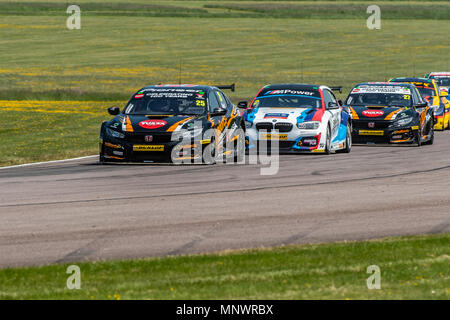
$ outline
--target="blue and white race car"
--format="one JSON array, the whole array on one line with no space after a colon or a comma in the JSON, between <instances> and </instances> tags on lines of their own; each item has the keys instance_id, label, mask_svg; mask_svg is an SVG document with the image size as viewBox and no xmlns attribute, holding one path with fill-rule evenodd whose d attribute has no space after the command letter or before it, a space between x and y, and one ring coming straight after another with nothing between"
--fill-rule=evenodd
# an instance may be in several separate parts
<instances>
[{"instance_id":1,"label":"blue and white race car","mask_svg":"<svg viewBox=\"0 0 450 320\"><path fill-rule=\"evenodd\" d=\"M350 152L352 143L351 131L351 118L347 110L343 108L329 87L319 85L297 84L275 84L265 86L261 89L243 114L246 126L246 141L248 149L259 148L261 140L266 140L264 145L269 145L271 140L278 140L279 151L283 153L296 152L313 152L329 154L337 151ZM238 104L240 108L246 107L247 103L243 101Z\"/></svg>"}]
</instances>

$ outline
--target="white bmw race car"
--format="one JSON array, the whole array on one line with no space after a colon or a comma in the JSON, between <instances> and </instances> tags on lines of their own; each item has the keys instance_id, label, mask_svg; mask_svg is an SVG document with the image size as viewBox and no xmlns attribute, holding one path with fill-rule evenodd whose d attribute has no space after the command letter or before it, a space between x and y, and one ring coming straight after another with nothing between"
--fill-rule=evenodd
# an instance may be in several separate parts
<instances>
[{"instance_id":1,"label":"white bmw race car","mask_svg":"<svg viewBox=\"0 0 450 320\"><path fill-rule=\"evenodd\" d=\"M350 152L352 143L351 130L351 118L346 110L341 105L329 87L317 85L297 84L275 84L263 87L243 114L246 126L246 143L249 150L253 148L260 148L262 139L267 146L274 140L278 141L279 151L283 153L296 152L332 153L337 151ZM248 104L244 101L239 103L239 107L244 108Z\"/></svg>"}]
</instances>

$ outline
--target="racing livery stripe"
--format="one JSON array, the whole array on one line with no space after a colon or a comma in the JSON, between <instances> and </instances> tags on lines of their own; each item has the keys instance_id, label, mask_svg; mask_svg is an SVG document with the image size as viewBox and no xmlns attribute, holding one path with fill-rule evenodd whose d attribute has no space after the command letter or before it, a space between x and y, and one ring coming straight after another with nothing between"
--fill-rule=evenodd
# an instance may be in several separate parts
<instances>
[{"instance_id":1,"label":"racing livery stripe","mask_svg":"<svg viewBox=\"0 0 450 320\"><path fill-rule=\"evenodd\" d=\"M179 121L175 123L167 129L167 132L172 132L180 125L188 121L189 120L193 119L195 117L190 117Z\"/></svg>"},{"instance_id":2,"label":"racing livery stripe","mask_svg":"<svg viewBox=\"0 0 450 320\"><path fill-rule=\"evenodd\" d=\"M324 100L323 91L320 87L319 90L322 104L322 108L325 109L325 104Z\"/></svg>"},{"instance_id":3,"label":"racing livery stripe","mask_svg":"<svg viewBox=\"0 0 450 320\"><path fill-rule=\"evenodd\" d=\"M317 109L313 115L312 120L313 121L321 121L324 113L322 109L318 109L318 111Z\"/></svg>"},{"instance_id":4,"label":"racing livery stripe","mask_svg":"<svg viewBox=\"0 0 450 320\"><path fill-rule=\"evenodd\" d=\"M255 100L258 96L265 88L266 87L262 87L258 92L251 102L247 109L251 109L251 105L252 107Z\"/></svg>"},{"instance_id":5,"label":"racing livery stripe","mask_svg":"<svg viewBox=\"0 0 450 320\"><path fill-rule=\"evenodd\" d=\"M350 110L352 114L352 118L356 120L360 119L359 118L358 114L356 112L352 107L349 107Z\"/></svg>"},{"instance_id":6,"label":"racing livery stripe","mask_svg":"<svg viewBox=\"0 0 450 320\"><path fill-rule=\"evenodd\" d=\"M390 120L394 117L393 116L404 110L403 108L396 110L388 114L385 118L385 120Z\"/></svg>"},{"instance_id":7,"label":"racing livery stripe","mask_svg":"<svg viewBox=\"0 0 450 320\"><path fill-rule=\"evenodd\" d=\"M133 125L132 127L131 121L128 115L126 118L126 131L129 132L134 132Z\"/></svg>"}]
</instances>

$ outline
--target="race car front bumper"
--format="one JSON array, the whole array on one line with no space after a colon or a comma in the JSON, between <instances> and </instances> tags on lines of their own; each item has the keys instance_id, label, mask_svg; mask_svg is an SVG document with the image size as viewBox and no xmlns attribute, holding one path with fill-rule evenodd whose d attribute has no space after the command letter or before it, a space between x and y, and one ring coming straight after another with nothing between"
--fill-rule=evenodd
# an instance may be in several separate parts
<instances>
[{"instance_id":1,"label":"race car front bumper","mask_svg":"<svg viewBox=\"0 0 450 320\"><path fill-rule=\"evenodd\" d=\"M274 139L277 139L276 144L278 145L277 152L282 153L319 153L325 151L325 144L322 140L322 135L317 132L314 133L297 137L295 140L287 140L286 137L288 136L281 134L275 134L267 139L258 139L257 135L250 135L246 136L247 148L249 151L253 149L259 151L263 149L267 151L271 151L274 145Z\"/></svg>"},{"instance_id":2,"label":"race car front bumper","mask_svg":"<svg viewBox=\"0 0 450 320\"><path fill-rule=\"evenodd\" d=\"M153 134L153 142L144 142L144 134L126 134L125 139L116 139L109 137L105 137L104 140L100 140L100 153L106 161L117 162L143 162L147 161L160 162L166 162L176 160L185 160L190 159L194 160L202 157L203 148L211 141L202 140L190 143L180 143L180 141L171 141L171 134L163 133L165 134Z\"/></svg>"}]
</instances>

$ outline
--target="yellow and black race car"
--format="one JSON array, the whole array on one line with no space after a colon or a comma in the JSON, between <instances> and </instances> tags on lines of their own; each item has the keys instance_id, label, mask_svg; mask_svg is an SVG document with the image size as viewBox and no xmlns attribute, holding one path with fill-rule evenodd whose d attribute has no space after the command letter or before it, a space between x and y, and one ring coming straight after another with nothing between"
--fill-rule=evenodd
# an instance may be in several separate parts
<instances>
[{"instance_id":1,"label":"yellow and black race car","mask_svg":"<svg viewBox=\"0 0 450 320\"><path fill-rule=\"evenodd\" d=\"M101 127L100 138L100 162L129 161L167 161L187 163L215 163L217 159L235 159L245 153L245 125L237 109L219 88L234 90L234 86L174 85L155 85L145 87L136 92L122 110L117 107L108 108L109 113L115 116L112 120L104 122Z\"/></svg>"},{"instance_id":2,"label":"yellow and black race car","mask_svg":"<svg viewBox=\"0 0 450 320\"><path fill-rule=\"evenodd\" d=\"M424 77L431 79L434 79L437 83L441 90L443 90L449 93L450 83L450 72L432 72L428 74Z\"/></svg>"},{"instance_id":3,"label":"yellow and black race car","mask_svg":"<svg viewBox=\"0 0 450 320\"><path fill-rule=\"evenodd\" d=\"M422 97L434 111L435 124L434 129L437 130L441 130L450 129L450 102L443 97L439 87L434 79L420 78L395 78L390 80L390 82L403 83L407 83L414 84L420 93Z\"/></svg>"},{"instance_id":4,"label":"yellow and black race car","mask_svg":"<svg viewBox=\"0 0 450 320\"><path fill-rule=\"evenodd\" d=\"M370 82L366 83L360 83L353 88L346 99L345 104L350 109L352 116L352 134L354 143L408 143L415 144L419 146L423 143L428 144L432 144L434 140L434 124L433 111L421 97L417 89L413 84L388 82Z\"/></svg>"}]
</instances>

